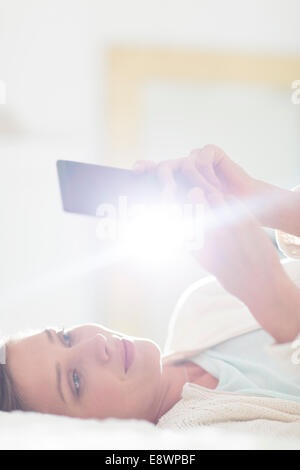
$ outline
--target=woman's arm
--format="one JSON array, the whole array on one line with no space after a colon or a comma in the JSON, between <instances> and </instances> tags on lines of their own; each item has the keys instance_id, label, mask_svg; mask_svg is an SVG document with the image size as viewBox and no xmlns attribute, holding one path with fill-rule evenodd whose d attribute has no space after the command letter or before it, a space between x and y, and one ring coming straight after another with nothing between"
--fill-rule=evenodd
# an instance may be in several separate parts
<instances>
[{"instance_id":1,"label":"woman's arm","mask_svg":"<svg viewBox=\"0 0 300 470\"><path fill-rule=\"evenodd\" d=\"M205 174L205 167L210 166L215 173L222 186L222 190L242 200L249 210L259 221L264 226L283 231L296 236L300 236L300 194L296 192L278 187L274 185L253 178L227 156L223 150L215 146L207 146L202 149L195 152L190 156L202 163L195 165Z\"/></svg>"},{"instance_id":2,"label":"woman's arm","mask_svg":"<svg viewBox=\"0 0 300 470\"><path fill-rule=\"evenodd\" d=\"M205 229L204 244L202 248L194 252L195 257L204 268L216 277L224 288L243 302L263 328L271 334L278 344L293 341L300 332L300 289L290 280L281 264L276 250L272 243L257 221L244 205L234 198L225 198L220 191L206 196L197 188L193 192L191 196L194 203L206 203L208 220Z\"/></svg>"},{"instance_id":3,"label":"woman's arm","mask_svg":"<svg viewBox=\"0 0 300 470\"><path fill-rule=\"evenodd\" d=\"M263 226L273 228L300 237L300 192L296 192L280 188L276 186L254 179L247 189L247 193L242 195L242 199L249 209L257 218ZM237 192L234 194L239 198L239 193Z\"/></svg>"},{"instance_id":4,"label":"woman's arm","mask_svg":"<svg viewBox=\"0 0 300 470\"><path fill-rule=\"evenodd\" d=\"M268 331L278 343L284 343L293 341L300 332L300 290L286 275L278 278L278 281L263 288L257 295L247 299L245 303L252 314L266 331Z\"/></svg>"}]
</instances>

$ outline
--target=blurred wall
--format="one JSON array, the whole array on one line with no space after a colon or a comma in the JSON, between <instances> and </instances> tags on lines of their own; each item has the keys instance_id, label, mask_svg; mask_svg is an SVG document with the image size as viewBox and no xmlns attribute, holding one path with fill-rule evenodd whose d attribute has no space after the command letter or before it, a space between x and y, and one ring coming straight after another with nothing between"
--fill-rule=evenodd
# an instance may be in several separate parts
<instances>
[{"instance_id":1,"label":"blurred wall","mask_svg":"<svg viewBox=\"0 0 300 470\"><path fill-rule=\"evenodd\" d=\"M0 0L0 76L8 83L9 111L19 128L30 133L63 136L72 134L89 136L94 133L94 138L101 142L101 117L103 125L103 100L105 96L105 78L104 71L106 47L112 43L142 43L199 46L207 48L232 49L253 52L300 53L299 16L300 7L298 0L264 0L248 1L228 0L224 2L220 0L163 0L142 1L134 0L123 1L79 0Z\"/></svg>"},{"instance_id":2,"label":"blurred wall","mask_svg":"<svg viewBox=\"0 0 300 470\"><path fill-rule=\"evenodd\" d=\"M57 158L77 159L82 161L101 162L107 147L105 121L107 83L106 78L106 50L112 44L146 44L199 47L209 49L278 54L300 54L300 37L299 28L300 6L298 0L227 0L151 0L105 1L87 0L0 0L0 79L7 83L7 105L0 105L0 206L2 221L0 239L1 318L0 331L6 331L55 323L69 324L75 321L109 321L109 298L106 292L106 285L113 267L89 267L88 261L100 247L94 240L95 222L65 216L61 211L54 164ZM180 292L203 273L195 264L187 270L181 270L160 285L155 284L156 274L145 274L145 293L152 286L146 305L137 302L136 307L143 309L145 321L141 323L141 335L148 333L159 342L163 341L168 317ZM151 312L160 310L161 315L150 318Z\"/></svg>"}]
</instances>

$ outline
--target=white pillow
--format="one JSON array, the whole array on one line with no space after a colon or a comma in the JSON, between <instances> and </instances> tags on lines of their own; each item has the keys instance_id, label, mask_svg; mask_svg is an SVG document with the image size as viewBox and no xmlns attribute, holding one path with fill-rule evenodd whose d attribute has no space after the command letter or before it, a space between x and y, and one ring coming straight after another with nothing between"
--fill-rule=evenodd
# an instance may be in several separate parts
<instances>
[{"instance_id":1,"label":"white pillow","mask_svg":"<svg viewBox=\"0 0 300 470\"><path fill-rule=\"evenodd\" d=\"M161 429L146 421L109 419L103 421L94 419L88 420L29 412L15 411L10 413L0 412L0 449L103 449L107 450L142 449L286 449L300 449L300 443L280 439L270 439L266 436L259 436L255 434L233 433L221 429L217 429L212 426L204 426L186 431Z\"/></svg>"}]
</instances>

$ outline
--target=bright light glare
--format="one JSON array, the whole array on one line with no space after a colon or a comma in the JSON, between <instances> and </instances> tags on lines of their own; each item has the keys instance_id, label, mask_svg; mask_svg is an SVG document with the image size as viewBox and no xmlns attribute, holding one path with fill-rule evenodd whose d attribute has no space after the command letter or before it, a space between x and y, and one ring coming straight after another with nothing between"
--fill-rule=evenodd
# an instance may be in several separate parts
<instances>
[{"instance_id":1,"label":"bright light glare","mask_svg":"<svg viewBox=\"0 0 300 470\"><path fill-rule=\"evenodd\" d=\"M150 210L144 211L131 218L126 231L118 242L118 250L130 256L134 256L148 263L157 263L166 260L185 247L187 244L197 242L197 246L201 245L201 229L199 226L199 218L195 217L192 212L193 206L190 206L190 210L184 213L180 207L174 205L170 206L166 206L155 207Z\"/></svg>"}]
</instances>

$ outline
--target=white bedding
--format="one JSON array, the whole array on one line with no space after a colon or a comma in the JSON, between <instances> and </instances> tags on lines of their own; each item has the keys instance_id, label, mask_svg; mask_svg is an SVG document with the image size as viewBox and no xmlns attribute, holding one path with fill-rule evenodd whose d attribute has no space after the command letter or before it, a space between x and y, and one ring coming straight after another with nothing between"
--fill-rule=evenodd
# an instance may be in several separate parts
<instances>
[{"instance_id":1,"label":"white bedding","mask_svg":"<svg viewBox=\"0 0 300 470\"><path fill-rule=\"evenodd\" d=\"M29 412L16 411L11 413L0 412L0 449L104 449L113 450L136 449L247 449L300 449L300 443L289 440L270 439L266 436L229 433L212 427L203 427L186 431L172 431L159 429L152 424L145 421L109 419L103 421L97 420L86 420Z\"/></svg>"}]
</instances>

